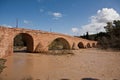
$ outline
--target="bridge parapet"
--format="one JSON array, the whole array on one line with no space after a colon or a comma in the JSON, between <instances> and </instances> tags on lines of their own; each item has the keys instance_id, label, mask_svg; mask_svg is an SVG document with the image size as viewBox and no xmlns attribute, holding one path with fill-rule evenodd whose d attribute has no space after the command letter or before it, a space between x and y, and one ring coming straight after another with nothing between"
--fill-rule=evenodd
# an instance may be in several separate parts
<instances>
[{"instance_id":1,"label":"bridge parapet","mask_svg":"<svg viewBox=\"0 0 120 80\"><path fill-rule=\"evenodd\" d=\"M17 35L22 34L25 38L28 50L28 51L33 52L47 52L49 49L50 44L54 42L56 40L61 41L61 42L64 46L63 47L68 49L68 47L64 47L66 46L70 46L69 48L72 49L80 49L80 44L79 44L80 42L84 44L83 45L84 47L82 48L87 48L95 46L97 43L96 41L92 41L80 38L75 37L68 35L58 33L50 32L43 31L39 30L35 30L20 28L10 28L2 26L0 26L0 57L8 56L9 55L13 54L13 49L14 39ZM62 42L64 41L67 43ZM67 45L64 45L65 43Z\"/></svg>"}]
</instances>

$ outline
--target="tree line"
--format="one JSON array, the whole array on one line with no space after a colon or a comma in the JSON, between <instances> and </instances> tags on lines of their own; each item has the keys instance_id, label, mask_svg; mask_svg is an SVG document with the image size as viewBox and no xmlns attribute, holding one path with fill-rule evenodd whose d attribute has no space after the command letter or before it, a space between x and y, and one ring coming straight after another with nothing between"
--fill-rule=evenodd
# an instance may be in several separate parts
<instances>
[{"instance_id":1,"label":"tree line","mask_svg":"<svg viewBox=\"0 0 120 80\"><path fill-rule=\"evenodd\" d=\"M105 35L103 35L98 38L98 42L102 49L103 48L108 49L106 48L119 49L120 51L120 20L114 20L113 22L109 22L108 21L107 26L104 27L106 31L107 32L103 34Z\"/></svg>"},{"instance_id":2,"label":"tree line","mask_svg":"<svg viewBox=\"0 0 120 80\"><path fill-rule=\"evenodd\" d=\"M113 22L109 22L105 23L107 24L104 28L106 32L101 32L96 34L90 35L89 34L87 31L86 35L80 36L80 37L91 40L95 40L98 41L98 46L99 48L108 49L109 48L116 49L120 50L120 20L114 20Z\"/></svg>"}]
</instances>

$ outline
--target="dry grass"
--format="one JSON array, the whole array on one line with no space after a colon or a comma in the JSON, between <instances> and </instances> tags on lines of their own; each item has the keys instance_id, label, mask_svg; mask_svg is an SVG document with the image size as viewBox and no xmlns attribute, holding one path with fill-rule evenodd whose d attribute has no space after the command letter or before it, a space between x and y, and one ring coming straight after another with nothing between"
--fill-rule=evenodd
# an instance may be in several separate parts
<instances>
[{"instance_id":1,"label":"dry grass","mask_svg":"<svg viewBox=\"0 0 120 80\"><path fill-rule=\"evenodd\" d=\"M2 72L5 67L6 69L5 63L7 60L6 59L2 59L1 57L0 62L0 74Z\"/></svg>"},{"instance_id":2,"label":"dry grass","mask_svg":"<svg viewBox=\"0 0 120 80\"><path fill-rule=\"evenodd\" d=\"M29 77L25 77L21 80L32 80L34 79L30 76Z\"/></svg>"},{"instance_id":3,"label":"dry grass","mask_svg":"<svg viewBox=\"0 0 120 80\"><path fill-rule=\"evenodd\" d=\"M50 50L47 52L42 52L38 54L40 54L53 55L74 55L73 51L71 50Z\"/></svg>"}]
</instances>

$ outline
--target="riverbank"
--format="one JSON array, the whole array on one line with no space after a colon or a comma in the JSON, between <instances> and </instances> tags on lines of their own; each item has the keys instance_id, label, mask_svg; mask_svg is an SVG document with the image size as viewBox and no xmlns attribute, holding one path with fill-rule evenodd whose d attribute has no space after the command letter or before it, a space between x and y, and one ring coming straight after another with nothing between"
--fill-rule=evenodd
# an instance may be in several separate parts
<instances>
[{"instance_id":1,"label":"riverbank","mask_svg":"<svg viewBox=\"0 0 120 80\"><path fill-rule=\"evenodd\" d=\"M33 80L71 80L85 80L86 77L86 80L92 78L90 79L96 80L94 79L103 80L120 80L120 53L119 51L113 52L115 51L110 51L95 49L83 49L79 50L75 50L71 52L74 52L74 55L61 55L63 56L57 55L49 55L39 54L21 53L14 53L13 56L11 56L7 57L6 67L7 65L7 67L0 76L0 79L3 80L27 80L26 78L32 77L30 78Z\"/></svg>"}]
</instances>

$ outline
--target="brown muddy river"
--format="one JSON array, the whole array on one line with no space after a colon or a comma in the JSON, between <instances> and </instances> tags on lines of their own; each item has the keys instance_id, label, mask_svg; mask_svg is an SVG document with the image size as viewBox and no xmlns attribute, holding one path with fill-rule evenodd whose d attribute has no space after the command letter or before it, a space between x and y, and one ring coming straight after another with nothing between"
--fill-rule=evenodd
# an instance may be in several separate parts
<instances>
[{"instance_id":1,"label":"brown muddy river","mask_svg":"<svg viewBox=\"0 0 120 80\"><path fill-rule=\"evenodd\" d=\"M6 63L7 69L6 67L0 76L0 80L97 80L120 80L120 52L102 51L103 50L91 49L82 49L80 50L72 51L76 54L74 55L46 55L40 54L22 53L14 53L13 56L11 56L7 57L7 61Z\"/></svg>"}]
</instances>

